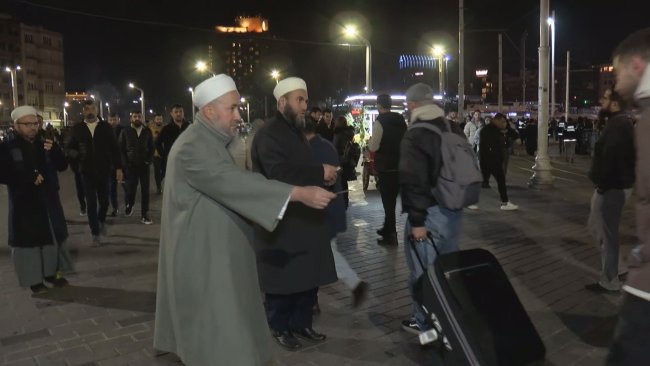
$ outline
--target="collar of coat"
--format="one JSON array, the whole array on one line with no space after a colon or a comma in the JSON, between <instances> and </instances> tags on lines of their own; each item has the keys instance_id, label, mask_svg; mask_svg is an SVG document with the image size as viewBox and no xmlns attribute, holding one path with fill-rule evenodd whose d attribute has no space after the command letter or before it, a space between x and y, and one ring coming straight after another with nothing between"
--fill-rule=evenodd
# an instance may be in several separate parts
<instances>
[{"instance_id":1,"label":"collar of coat","mask_svg":"<svg viewBox=\"0 0 650 366\"><path fill-rule=\"evenodd\" d=\"M441 108L434 104L426 104L428 105L421 106L416 108L412 110L410 121L412 123L418 120L432 120L444 116L444 112Z\"/></svg>"},{"instance_id":2,"label":"collar of coat","mask_svg":"<svg viewBox=\"0 0 650 366\"><path fill-rule=\"evenodd\" d=\"M227 146L233 141L233 137L224 130L214 126L207 121L201 113L196 113L196 120L199 122L198 125L210 132L214 136L221 141Z\"/></svg>"}]
</instances>

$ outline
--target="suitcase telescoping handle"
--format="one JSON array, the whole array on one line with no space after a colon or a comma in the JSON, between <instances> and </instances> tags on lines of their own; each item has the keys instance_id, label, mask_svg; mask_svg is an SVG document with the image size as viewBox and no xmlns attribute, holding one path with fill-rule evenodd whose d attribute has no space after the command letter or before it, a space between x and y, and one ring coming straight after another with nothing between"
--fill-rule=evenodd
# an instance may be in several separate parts
<instances>
[{"instance_id":1,"label":"suitcase telescoping handle","mask_svg":"<svg viewBox=\"0 0 650 366\"><path fill-rule=\"evenodd\" d=\"M414 239L412 235L408 235L408 241L423 271L423 272L427 272L427 270L428 266L424 263L423 262L415 245L417 242L421 242L425 241L424 239L416 240ZM440 257L440 253L436 245L432 235L428 230L427 232L427 236L428 240L425 240L430 242L435 251L438 257L439 255Z\"/></svg>"}]
</instances>

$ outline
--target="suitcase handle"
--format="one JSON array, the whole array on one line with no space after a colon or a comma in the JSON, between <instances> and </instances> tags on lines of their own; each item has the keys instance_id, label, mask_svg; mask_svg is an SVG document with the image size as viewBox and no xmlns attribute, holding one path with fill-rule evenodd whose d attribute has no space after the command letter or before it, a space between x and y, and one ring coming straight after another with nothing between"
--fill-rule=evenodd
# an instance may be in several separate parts
<instances>
[{"instance_id":1,"label":"suitcase handle","mask_svg":"<svg viewBox=\"0 0 650 366\"><path fill-rule=\"evenodd\" d=\"M421 259L416 247L415 248L415 243L419 241L414 239L412 235L408 235L408 241L416 257L422 268L423 272L427 273L427 267L423 262ZM431 244L436 252L437 256L440 256L440 253L436 246L435 242L432 235L428 230L427 232L427 236L428 240Z\"/></svg>"}]
</instances>

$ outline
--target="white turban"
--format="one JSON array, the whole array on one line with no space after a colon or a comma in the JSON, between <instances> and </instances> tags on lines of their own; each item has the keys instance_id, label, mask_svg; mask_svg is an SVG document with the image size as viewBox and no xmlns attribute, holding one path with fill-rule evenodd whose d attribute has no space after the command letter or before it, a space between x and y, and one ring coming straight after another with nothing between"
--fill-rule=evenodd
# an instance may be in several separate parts
<instances>
[{"instance_id":1,"label":"white turban","mask_svg":"<svg viewBox=\"0 0 650 366\"><path fill-rule=\"evenodd\" d=\"M22 117L30 115L37 116L37 110L34 108L30 106L22 106L15 108L11 113L11 117L14 122L18 121Z\"/></svg>"},{"instance_id":2,"label":"white turban","mask_svg":"<svg viewBox=\"0 0 650 366\"><path fill-rule=\"evenodd\" d=\"M238 90L232 78L224 74L219 74L208 79L200 83L194 90L193 103L199 110L212 101L229 92Z\"/></svg>"},{"instance_id":3,"label":"white turban","mask_svg":"<svg viewBox=\"0 0 650 366\"><path fill-rule=\"evenodd\" d=\"M273 94L277 101L281 97L292 91L297 90L303 90L307 91L307 87L305 82L303 79L296 77L289 77L282 80L278 83L274 89Z\"/></svg>"}]
</instances>

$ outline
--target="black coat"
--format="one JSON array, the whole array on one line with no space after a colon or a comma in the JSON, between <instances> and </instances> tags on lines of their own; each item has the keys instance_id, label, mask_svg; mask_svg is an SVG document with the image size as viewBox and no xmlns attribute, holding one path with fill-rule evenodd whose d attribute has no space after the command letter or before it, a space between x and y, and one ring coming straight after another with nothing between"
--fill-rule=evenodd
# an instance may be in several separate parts
<instances>
[{"instance_id":1,"label":"black coat","mask_svg":"<svg viewBox=\"0 0 650 366\"><path fill-rule=\"evenodd\" d=\"M172 121L165 125L162 129L156 140L155 145L156 148L162 159L164 159L168 156L170 151L173 144L181 133L186 130L189 125L184 119L180 127L174 122Z\"/></svg>"},{"instance_id":2,"label":"black coat","mask_svg":"<svg viewBox=\"0 0 650 366\"><path fill-rule=\"evenodd\" d=\"M401 142L407 127L404 117L398 113L392 112L380 113L377 119L382 128L382 135L379 148L376 152L375 157L375 168L377 172L394 172L398 170L400 149Z\"/></svg>"},{"instance_id":3,"label":"black coat","mask_svg":"<svg viewBox=\"0 0 650 366\"><path fill-rule=\"evenodd\" d=\"M100 120L97 124L93 136L84 121L72 127L69 140L66 145L66 154L69 159L79 165L79 170L85 174L100 177L108 177L112 169L122 169L122 163L116 138L112 127L106 122Z\"/></svg>"},{"instance_id":4,"label":"black coat","mask_svg":"<svg viewBox=\"0 0 650 366\"><path fill-rule=\"evenodd\" d=\"M506 138L502 132L493 124L488 124L480 130L479 153L480 162L482 166L487 165L500 164L504 161L506 148Z\"/></svg>"},{"instance_id":5,"label":"black coat","mask_svg":"<svg viewBox=\"0 0 650 366\"><path fill-rule=\"evenodd\" d=\"M138 169L151 163L154 152L154 147L152 134L149 128L143 125L139 137L136 130L134 127L127 127L122 130L118 142L123 164L128 169Z\"/></svg>"},{"instance_id":6,"label":"black coat","mask_svg":"<svg viewBox=\"0 0 650 366\"><path fill-rule=\"evenodd\" d=\"M636 155L634 141L634 129L631 118L623 114L618 114L608 120L606 125L594 148L594 157L592 161L592 165L588 175L597 188L603 191L610 189L625 189L633 187L635 179L635 167Z\"/></svg>"},{"instance_id":7,"label":"black coat","mask_svg":"<svg viewBox=\"0 0 650 366\"><path fill-rule=\"evenodd\" d=\"M281 221L273 232L268 232L260 227L256 228L255 239L261 288L265 293L278 294L291 294L308 290L337 281L326 220L325 211L310 208L299 202L290 202ZM289 124L279 112L258 131L253 142L251 150L253 169L268 178L298 186L322 186L324 181L324 173L322 165L314 160L311 149L302 132Z\"/></svg>"},{"instance_id":8,"label":"black coat","mask_svg":"<svg viewBox=\"0 0 650 366\"><path fill-rule=\"evenodd\" d=\"M345 126L343 127L339 126L334 129L333 145L336 149L339 156L339 161L342 161L341 166L343 170L342 175L347 181L356 180L356 167L349 165L345 160L343 155L346 147L350 141L353 141L354 135L354 128L350 126Z\"/></svg>"},{"instance_id":9,"label":"black coat","mask_svg":"<svg viewBox=\"0 0 650 366\"><path fill-rule=\"evenodd\" d=\"M55 143L50 151L46 152L39 136L32 144L19 136L12 141L0 144L0 184L7 184L9 197L8 232L8 244L13 247L37 247L54 244L52 229L55 234L57 242L61 243L67 239L68 233L63 210L59 197L59 184L57 171L64 171L68 165L64 155L59 145ZM37 186L34 183L39 173L44 179L43 183Z\"/></svg>"}]
</instances>

